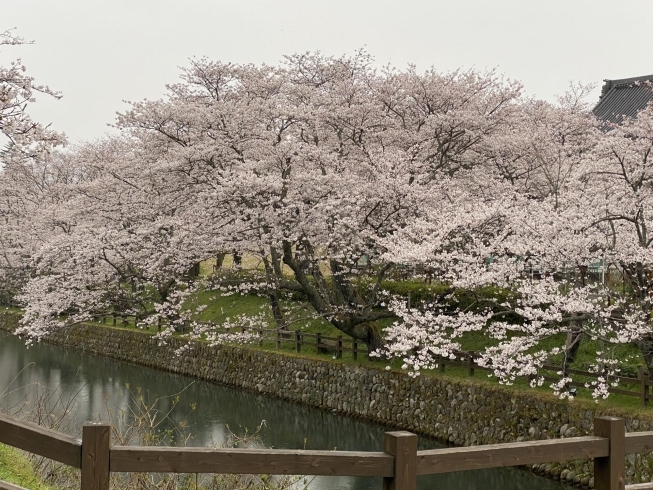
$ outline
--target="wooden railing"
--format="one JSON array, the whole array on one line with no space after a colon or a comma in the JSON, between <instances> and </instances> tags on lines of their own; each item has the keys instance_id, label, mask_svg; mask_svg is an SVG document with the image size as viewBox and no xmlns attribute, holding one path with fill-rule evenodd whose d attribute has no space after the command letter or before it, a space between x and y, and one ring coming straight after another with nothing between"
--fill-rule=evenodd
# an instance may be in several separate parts
<instances>
[{"instance_id":1,"label":"wooden railing","mask_svg":"<svg viewBox=\"0 0 653 490\"><path fill-rule=\"evenodd\" d=\"M582 459L594 459L594 484L596 490L653 490L653 483L625 486L625 455L653 451L653 432L625 433L625 420L613 417L597 417L594 421L594 435L572 438L417 451L417 435L402 431L385 433L383 452L323 451L259 449L220 449L206 448L110 446L111 425L105 422L84 424L81 440L41 427L0 415L0 442L59 462L81 470L81 490L108 490L110 472L144 472L293 475L372 476L383 477L383 490L416 490L417 476L466 470L528 465ZM0 481L0 490L19 488Z\"/></svg>"},{"instance_id":2,"label":"wooden railing","mask_svg":"<svg viewBox=\"0 0 653 490\"><path fill-rule=\"evenodd\" d=\"M353 360L357 360L359 353L367 354L367 346L362 342L348 336L339 335L335 337L326 336L320 333L309 333L298 330L286 330L270 328L261 328L244 326L237 328L227 328L217 325L212 322L197 322L203 325L211 326L216 333L239 333L248 334L256 337L260 346L265 340L274 342L275 349L280 349L284 345L291 345L296 352L301 352L303 346L309 346L315 348L316 353L333 355L338 359L342 358L343 353L350 352ZM653 386L653 381L649 377L641 368L637 378L628 376L611 376L608 381L615 381L629 385L635 385L637 389L626 389L619 387L608 387L609 393L640 398L640 404L646 406L653 397L650 387ZM454 353L457 359L441 358L438 363L439 371L445 373L446 366L465 367L468 376L474 376L475 371L491 371L491 369L478 365L476 361L480 356L474 352L459 351ZM100 323L126 326L131 325L137 326L137 319L133 317L115 315L99 317L95 320ZM557 382L561 378L545 373L547 371L556 373L562 371L562 366L544 365L542 374L545 381ZM595 379L606 374L566 368L564 373ZM585 388L585 381L570 381L568 387ZM161 331L161 324L157 329Z\"/></svg>"},{"instance_id":3,"label":"wooden railing","mask_svg":"<svg viewBox=\"0 0 653 490\"><path fill-rule=\"evenodd\" d=\"M637 378L628 376L612 376L608 377L603 373L591 372L570 368L566 368L563 373L596 379L605 376L608 378L608 384L612 381L616 381L622 384L632 385L636 385L636 390L629 390L618 387L608 387L608 393L615 394L626 396L639 397L641 405L646 406L653 397L650 388L653 384L653 380L650 379L649 374L640 368ZM474 376L475 370L484 371L491 371L491 369L477 364L476 361L480 356L473 351L467 352L455 352L457 359L453 360L449 359L441 358L438 363L439 372L445 373L446 366L462 367L466 369L468 376ZM542 371L549 371L557 373L563 371L563 367L548 364L542 365ZM567 383L569 388L585 388L586 381L572 381ZM543 378L546 381L556 382L560 380L560 376L552 376L542 372Z\"/></svg>"},{"instance_id":4,"label":"wooden railing","mask_svg":"<svg viewBox=\"0 0 653 490\"><path fill-rule=\"evenodd\" d=\"M290 344L296 352L301 352L302 346L310 346L315 348L318 354L334 354L336 358L342 358L343 353L351 352L353 360L357 360L359 353L367 353L367 345L358 340L347 336L340 335L335 337L326 336L320 333L309 333L298 330L289 330L270 328L261 328L245 326L236 328L227 328L217 325L212 322L196 322L202 325L210 325L215 333L229 333L233 334L240 333L256 336L260 345L266 340L274 342L275 348L279 349L284 345ZM126 327L131 325L138 329L138 321L135 316L117 315L96 317L95 322L100 323ZM159 331L165 326L160 324L154 327ZM187 325L184 331L188 331Z\"/></svg>"}]
</instances>

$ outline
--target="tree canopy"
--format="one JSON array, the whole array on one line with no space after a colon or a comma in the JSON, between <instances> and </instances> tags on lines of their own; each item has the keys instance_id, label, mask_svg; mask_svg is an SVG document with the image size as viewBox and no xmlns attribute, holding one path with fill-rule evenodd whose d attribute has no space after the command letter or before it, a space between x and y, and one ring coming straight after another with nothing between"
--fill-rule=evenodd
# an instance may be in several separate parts
<instances>
[{"instance_id":1,"label":"tree canopy","mask_svg":"<svg viewBox=\"0 0 653 490\"><path fill-rule=\"evenodd\" d=\"M338 58L311 53L289 56L278 66L237 65L195 58L162 100L136 102L116 119L120 134L63 151L50 150L61 138L36 125L27 141L27 117L0 108L0 128L12 138L0 180L3 199L0 273L11 280L5 291L26 306L21 332L36 340L59 326L117 310L138 316L144 324L170 324L162 339L191 318L186 298L202 287L255 289L268 298L278 329L287 325L279 299L288 292L302 292L316 313L341 331L364 342L380 356L401 357L410 373L433 367L441 356L454 357L463 336L473 333L489 339L479 361L505 382L529 375L535 384L544 382L537 371L551 356L563 354L563 364L572 358L581 338L601 339L606 345L637 344L649 368L653 368L650 283L653 273L648 222L653 212L648 158L653 146L653 107L649 107L632 120L609 126L596 120L586 102L587 87L574 86L554 104L523 96L520 84L490 71L418 72L415 68L374 70L370 56L362 51ZM383 286L398 267L414 267L447 286L447 294L411 306ZM225 253L258 257L264 267L256 275L215 273L203 283L187 273L195 264ZM481 298L471 307L452 307L451 294L491 286L509 292L500 298ZM624 277L624 287L588 279L588 269L597 263L610 264ZM606 375L618 373L619 363L604 350L597 354L593 367ZM5 81L1 92L29 100L32 82L18 90ZM595 384L596 397L608 396L606 376ZM552 388L563 395L570 378L566 377ZM392 325L380 328L379 319Z\"/></svg>"}]
</instances>

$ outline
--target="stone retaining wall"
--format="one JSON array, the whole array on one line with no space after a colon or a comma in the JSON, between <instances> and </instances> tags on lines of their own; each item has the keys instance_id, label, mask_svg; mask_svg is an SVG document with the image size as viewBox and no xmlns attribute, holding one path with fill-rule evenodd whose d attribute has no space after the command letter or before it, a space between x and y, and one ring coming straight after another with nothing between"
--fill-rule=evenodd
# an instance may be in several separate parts
<instances>
[{"instance_id":1,"label":"stone retaining wall","mask_svg":"<svg viewBox=\"0 0 653 490\"><path fill-rule=\"evenodd\" d=\"M190 355L175 356L174 351L188 342L174 338L165 346L159 346L151 335L140 331L80 325L57 332L48 338L49 342L84 350L90 353L225 384L416 432L458 445L474 445L586 435L592 435L594 416L600 413L625 417L627 431L652 430L653 419L633 418L626 413L597 411L593 405L582 401L566 402L550 396L512 391L503 387L472 380L443 377L421 377L413 379L403 373L335 361L310 359L286 353L223 345L210 347L202 343L194 343ZM573 463L536 465L533 469L551 477L591 487L592 461L577 461ZM650 481L653 474L653 457L646 455L628 455L627 470L628 483ZM9 329L16 324L16 315L0 314L0 328Z\"/></svg>"}]
</instances>

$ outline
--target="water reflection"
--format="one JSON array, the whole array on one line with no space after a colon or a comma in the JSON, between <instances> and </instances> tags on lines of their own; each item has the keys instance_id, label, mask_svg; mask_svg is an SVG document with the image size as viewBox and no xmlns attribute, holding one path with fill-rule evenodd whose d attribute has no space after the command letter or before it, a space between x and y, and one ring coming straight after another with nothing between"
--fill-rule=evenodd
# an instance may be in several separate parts
<instances>
[{"instance_id":1,"label":"water reflection","mask_svg":"<svg viewBox=\"0 0 653 490\"><path fill-rule=\"evenodd\" d=\"M76 393L72 406L72 422L69 430L77 436L84 421L107 418L107 406L114 412L135 410L137 405L133 395L141 396L148 404L159 398L157 407L165 413L175 403L171 395L179 393L179 404L170 416L175 422L187 424L193 435L190 445L204 446L223 443L229 430L238 435L243 435L246 429L253 430L265 420L265 427L261 430L262 444L267 447L295 449L348 450L381 451L385 427L280 400L243 392L230 388L86 354L71 349L43 344L26 348L21 340L0 331L0 392L10 387L0 399L2 406L11 406L23 403L33 406L36 386L57 387L68 395ZM419 477L418 489L474 490L505 490L520 489L547 490L562 489L560 485L522 470L510 469L495 469ZM312 489L377 490L382 487L381 478L318 477L312 484ZM419 449L437 448L437 443L420 437Z\"/></svg>"}]
</instances>

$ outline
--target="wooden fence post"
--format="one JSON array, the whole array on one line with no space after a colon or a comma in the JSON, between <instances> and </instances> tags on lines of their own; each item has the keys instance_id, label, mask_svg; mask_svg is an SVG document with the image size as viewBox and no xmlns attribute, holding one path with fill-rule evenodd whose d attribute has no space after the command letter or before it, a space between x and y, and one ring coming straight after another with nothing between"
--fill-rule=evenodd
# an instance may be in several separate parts
<instances>
[{"instance_id":1,"label":"wooden fence post","mask_svg":"<svg viewBox=\"0 0 653 490\"><path fill-rule=\"evenodd\" d=\"M301 350L301 334L300 330L295 330L295 350L296 352L300 352Z\"/></svg>"},{"instance_id":2,"label":"wooden fence post","mask_svg":"<svg viewBox=\"0 0 653 490\"><path fill-rule=\"evenodd\" d=\"M439 371L444 374L445 370L444 356L440 356L439 363Z\"/></svg>"},{"instance_id":3,"label":"wooden fence post","mask_svg":"<svg viewBox=\"0 0 653 490\"><path fill-rule=\"evenodd\" d=\"M113 314L112 317L112 325L115 326L116 326L117 322L117 318L115 314Z\"/></svg>"},{"instance_id":4,"label":"wooden fence post","mask_svg":"<svg viewBox=\"0 0 653 490\"><path fill-rule=\"evenodd\" d=\"M276 332L276 349L280 349L281 343L281 334L280 330L277 329Z\"/></svg>"},{"instance_id":5,"label":"wooden fence post","mask_svg":"<svg viewBox=\"0 0 653 490\"><path fill-rule=\"evenodd\" d=\"M594 486L595 490L624 490L625 486L625 424L624 419L613 417L598 417L594 419L594 435L600 437L609 438L609 457L594 458Z\"/></svg>"},{"instance_id":6,"label":"wooden fence post","mask_svg":"<svg viewBox=\"0 0 653 490\"><path fill-rule=\"evenodd\" d=\"M319 354L321 353L321 345L322 337L321 333L318 332L316 335L316 353Z\"/></svg>"},{"instance_id":7,"label":"wooden fence post","mask_svg":"<svg viewBox=\"0 0 653 490\"><path fill-rule=\"evenodd\" d=\"M343 354L343 347L342 336L338 334L336 344L336 357L337 359L341 359Z\"/></svg>"},{"instance_id":8,"label":"wooden fence post","mask_svg":"<svg viewBox=\"0 0 653 490\"><path fill-rule=\"evenodd\" d=\"M352 342L352 352L353 360L357 360L358 350L358 343L357 339L353 339Z\"/></svg>"},{"instance_id":9,"label":"wooden fence post","mask_svg":"<svg viewBox=\"0 0 653 490\"><path fill-rule=\"evenodd\" d=\"M259 334L259 338L258 345L261 346L262 346L263 342L263 329L259 329L258 334Z\"/></svg>"},{"instance_id":10,"label":"wooden fence post","mask_svg":"<svg viewBox=\"0 0 653 490\"><path fill-rule=\"evenodd\" d=\"M384 433L384 452L395 457L394 476L383 478L383 490L416 490L417 443L417 435L404 431Z\"/></svg>"},{"instance_id":11,"label":"wooden fence post","mask_svg":"<svg viewBox=\"0 0 653 490\"><path fill-rule=\"evenodd\" d=\"M81 482L81 490L109 490L109 478L110 470L109 466L110 452L111 424L104 422L88 422L83 426L82 439Z\"/></svg>"},{"instance_id":12,"label":"wooden fence post","mask_svg":"<svg viewBox=\"0 0 653 490\"><path fill-rule=\"evenodd\" d=\"M468 354L468 358L467 362L468 366L467 365L468 371L468 376L474 376L474 353L475 352L471 351Z\"/></svg>"},{"instance_id":13,"label":"wooden fence post","mask_svg":"<svg viewBox=\"0 0 653 490\"><path fill-rule=\"evenodd\" d=\"M642 367L638 367L638 371L640 382L640 401L641 405L646 406L648 403L648 396L649 388L647 383L649 380L649 375L644 371Z\"/></svg>"}]
</instances>

